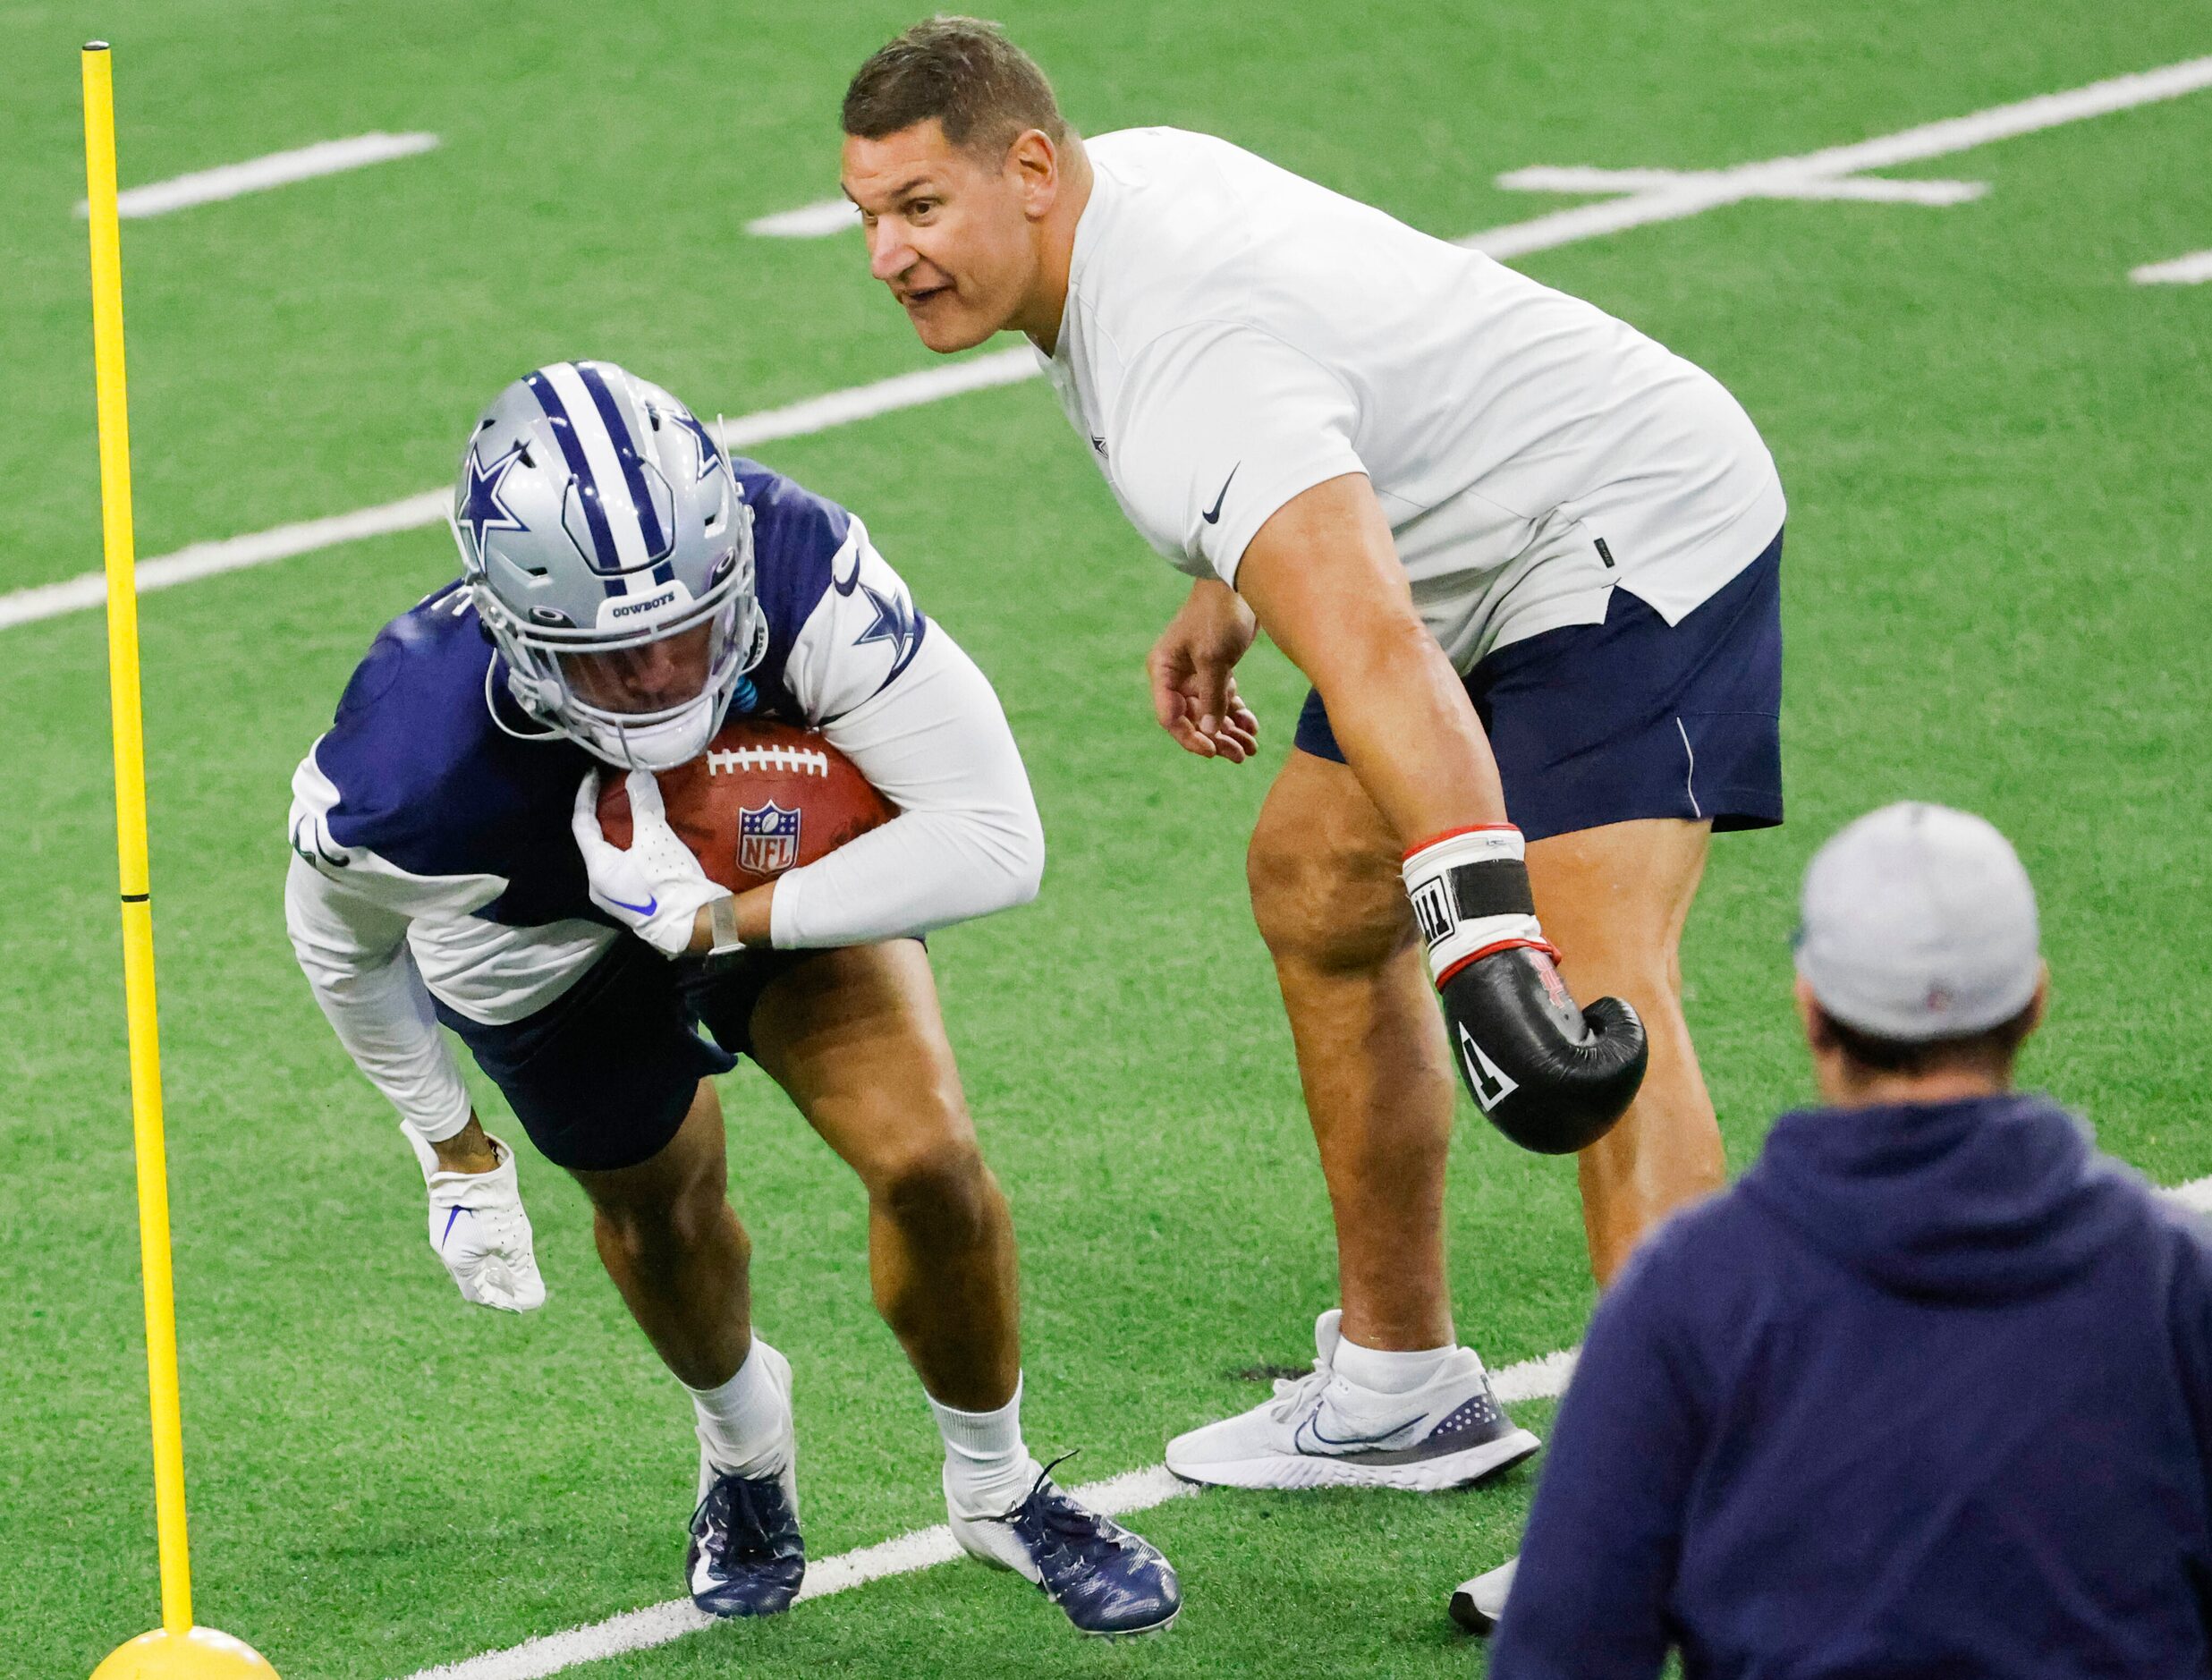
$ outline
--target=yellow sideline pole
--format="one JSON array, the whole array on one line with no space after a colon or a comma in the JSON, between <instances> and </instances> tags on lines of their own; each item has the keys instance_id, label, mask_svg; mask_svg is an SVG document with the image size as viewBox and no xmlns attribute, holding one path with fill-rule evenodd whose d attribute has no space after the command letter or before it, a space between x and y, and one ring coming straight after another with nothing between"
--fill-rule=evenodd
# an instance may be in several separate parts
<instances>
[{"instance_id":1,"label":"yellow sideline pole","mask_svg":"<svg viewBox=\"0 0 2212 1680\"><path fill-rule=\"evenodd\" d=\"M170 1229L155 987L123 322L111 59L106 42L90 42L81 51L97 398L123 943L162 1605L162 1628L121 1647L96 1670L97 1680L123 1680L123 1676L273 1674L259 1655L229 1636L194 1627L191 1593Z\"/></svg>"}]
</instances>

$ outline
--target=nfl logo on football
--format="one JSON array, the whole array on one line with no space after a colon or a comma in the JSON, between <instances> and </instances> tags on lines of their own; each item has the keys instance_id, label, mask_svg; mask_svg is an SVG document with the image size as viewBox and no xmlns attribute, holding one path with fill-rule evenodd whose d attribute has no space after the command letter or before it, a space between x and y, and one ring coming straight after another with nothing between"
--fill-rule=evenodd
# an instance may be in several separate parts
<instances>
[{"instance_id":1,"label":"nfl logo on football","mask_svg":"<svg viewBox=\"0 0 2212 1680\"><path fill-rule=\"evenodd\" d=\"M758 808L742 808L740 814L738 866L742 871L758 876L775 875L791 868L798 861L802 811L798 808L785 808L772 801Z\"/></svg>"}]
</instances>

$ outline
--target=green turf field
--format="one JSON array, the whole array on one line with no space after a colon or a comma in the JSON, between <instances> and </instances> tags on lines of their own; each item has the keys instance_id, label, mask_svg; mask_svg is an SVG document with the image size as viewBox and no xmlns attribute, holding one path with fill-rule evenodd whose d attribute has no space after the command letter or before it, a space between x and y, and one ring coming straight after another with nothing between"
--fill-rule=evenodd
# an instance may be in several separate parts
<instances>
[{"instance_id":1,"label":"green turf field","mask_svg":"<svg viewBox=\"0 0 2212 1680\"><path fill-rule=\"evenodd\" d=\"M1793 881L1815 842L1872 802L1918 794L1981 810L2013 836L2042 889L2057 1001L2030 1072L2093 1117L2107 1147L2169 1184L2212 1173L2205 1022L2212 1012L2204 446L2212 424L2212 288L2132 286L2128 269L2212 246L2212 90L1892 171L1990 183L1965 206L1757 201L1530 256L1526 269L1616 311L1720 375L1765 429L1792 497L1787 579L1789 827L1719 842L1686 950L1691 1014L1736 1164L1806 1086L1785 995ZM505 380L548 359L613 357L731 416L933 365L844 238L769 242L742 224L835 192L836 97L859 58L914 14L902 6L149 4L13 4L0 17L12 91L0 106L0 342L11 395L0 445L0 593L98 565L76 46L114 38L125 186L371 130L436 132L436 152L123 226L140 555L388 502L445 481L470 418ZM143 612L153 839L198 1608L299 1676L386 1680L675 1596L694 1454L684 1405L598 1271L581 1195L534 1156L521 1168L552 1302L522 1320L466 1308L424 1246L418 1175L386 1108L335 1044L291 962L279 905L288 776L377 626L456 569L435 527L336 547L148 597ZM1168 1434L1261 1396L1242 1369L1301 1362L1334 1281L1325 1203L1272 979L1242 896L1241 846L1301 688L1270 653L1250 662L1268 760L1238 771L1183 758L1150 725L1140 660L1182 587L1131 532L1038 382L775 443L762 455L863 513L886 553L997 682L1030 761L1052 852L1040 904L933 942L971 1100L1024 1242L1030 1444L1082 1447L1075 1481L1156 1464ZM2212 52L2212 22L2172 1L1636 4L1022 4L995 11L1048 68L1080 128L1167 122L1214 131L1449 237L1582 201L1499 190L1498 173L1537 164L1703 168L1815 150ZM28 751L0 797L0 1674L77 1676L157 1616L100 620L81 613L0 632L0 712ZM1189 1609L1172 1634L1130 1647L1081 1643L1035 1593L969 1565L915 1574L584 1669L594 1675L1463 1674L1480 1661L1442 1618L1450 1586L1511 1551L1534 1476L1443 1498L1207 1495L1135 1518L1182 1568ZM758 1321L795 1362L809 1549L822 1557L940 1520L935 1431L868 1294L859 1191L757 1073L728 1081L734 1200L755 1236ZM1498 1367L1572 1344L1590 1305L1571 1166L1517 1153L1466 1112L1452 1199L1460 1328Z\"/></svg>"}]
</instances>

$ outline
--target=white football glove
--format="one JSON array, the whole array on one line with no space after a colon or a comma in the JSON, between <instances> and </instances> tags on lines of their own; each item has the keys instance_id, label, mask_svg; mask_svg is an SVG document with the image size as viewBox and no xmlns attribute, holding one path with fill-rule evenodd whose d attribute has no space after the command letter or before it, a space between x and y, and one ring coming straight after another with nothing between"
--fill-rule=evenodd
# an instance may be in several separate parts
<instances>
[{"instance_id":1,"label":"white football glove","mask_svg":"<svg viewBox=\"0 0 2212 1680\"><path fill-rule=\"evenodd\" d=\"M428 1241L467 1302L504 1311L522 1312L543 1306L547 1294L534 1258L532 1228L521 1200L513 1151L496 1137L489 1139L499 1164L490 1173L472 1174L442 1169L432 1149L411 1128L404 1128L424 1171L428 1195Z\"/></svg>"},{"instance_id":2,"label":"white football glove","mask_svg":"<svg viewBox=\"0 0 2212 1680\"><path fill-rule=\"evenodd\" d=\"M606 840L596 815L599 773L595 768L583 778L575 801L572 827L586 866L590 900L669 957L682 955L694 938L698 910L733 895L708 878L697 859L669 826L657 781L649 772L631 770L626 779L632 821L632 842L626 852Z\"/></svg>"}]
</instances>

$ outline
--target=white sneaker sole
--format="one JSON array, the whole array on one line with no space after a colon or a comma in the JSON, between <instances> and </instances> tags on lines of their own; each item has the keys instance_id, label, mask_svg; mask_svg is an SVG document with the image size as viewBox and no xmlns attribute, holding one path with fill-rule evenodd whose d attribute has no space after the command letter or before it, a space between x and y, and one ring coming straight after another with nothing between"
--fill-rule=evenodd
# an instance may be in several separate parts
<instances>
[{"instance_id":1,"label":"white sneaker sole","mask_svg":"<svg viewBox=\"0 0 2212 1680\"><path fill-rule=\"evenodd\" d=\"M1487 1638L1496 1632L1517 1569L1518 1557L1461 1584L1453 1593L1447 1604L1447 1614L1455 1624L1478 1637Z\"/></svg>"},{"instance_id":2,"label":"white sneaker sole","mask_svg":"<svg viewBox=\"0 0 2212 1680\"><path fill-rule=\"evenodd\" d=\"M1541 1442L1532 1432L1517 1429L1497 1439L1436 1458L1382 1465L1360 1464L1319 1455L1273 1454L1250 1459L1199 1463L1179 1462L1171 1451L1165 1465L1179 1479L1196 1484L1257 1489L1296 1490L1326 1487L1387 1489L1420 1492L1444 1491L1473 1485L1520 1464L1540 1450Z\"/></svg>"},{"instance_id":3,"label":"white sneaker sole","mask_svg":"<svg viewBox=\"0 0 2212 1680\"><path fill-rule=\"evenodd\" d=\"M1488 1638L1495 1633L1498 1625L1497 1617L1483 1608L1468 1589L1474 1583L1470 1582L1454 1591L1448 1601L1447 1613L1452 1621L1467 1632L1479 1638Z\"/></svg>"}]
</instances>

